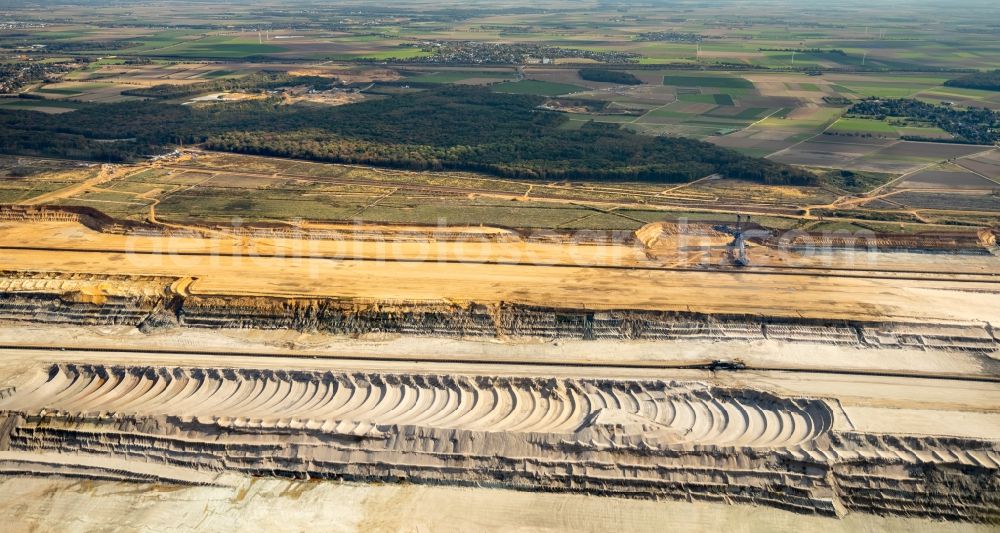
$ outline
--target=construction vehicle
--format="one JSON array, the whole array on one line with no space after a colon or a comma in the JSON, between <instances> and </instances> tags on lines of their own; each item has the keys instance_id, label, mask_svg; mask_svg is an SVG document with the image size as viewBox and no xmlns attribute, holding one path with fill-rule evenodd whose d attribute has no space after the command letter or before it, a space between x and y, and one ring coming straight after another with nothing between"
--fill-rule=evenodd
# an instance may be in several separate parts
<instances>
[{"instance_id":1,"label":"construction vehicle","mask_svg":"<svg viewBox=\"0 0 1000 533\"><path fill-rule=\"evenodd\" d=\"M727 258L735 265L741 267L745 267L751 264L747 251L747 239L751 237L766 237L772 235L769 231L762 229L750 229L749 225L752 217L737 214L737 222L735 227L727 225L715 226L714 229L733 235L734 239L727 247Z\"/></svg>"},{"instance_id":2,"label":"construction vehicle","mask_svg":"<svg viewBox=\"0 0 1000 533\"><path fill-rule=\"evenodd\" d=\"M749 222L750 219L749 214L744 221L741 215L737 215L737 225L734 234L734 240L730 245L728 251L729 257L732 262L738 266L749 266L750 261L747 255L744 233L745 229L744 224Z\"/></svg>"}]
</instances>

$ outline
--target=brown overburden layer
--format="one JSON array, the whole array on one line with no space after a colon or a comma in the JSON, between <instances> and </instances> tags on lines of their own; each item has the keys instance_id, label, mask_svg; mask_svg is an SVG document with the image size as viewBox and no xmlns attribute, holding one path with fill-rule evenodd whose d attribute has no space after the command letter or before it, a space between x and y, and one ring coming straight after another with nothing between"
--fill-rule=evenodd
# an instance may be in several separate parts
<instances>
[{"instance_id":1,"label":"brown overburden layer","mask_svg":"<svg viewBox=\"0 0 1000 533\"><path fill-rule=\"evenodd\" d=\"M713 261L703 264L690 258L714 254L724 262L726 247L693 239L694 253L684 248L681 259L637 243L503 242L488 240L404 242L392 241L394 232L382 232L389 241L375 242L342 234L339 238L271 238L224 235L119 234L93 231L73 221L36 221L30 218L0 224L0 269L77 275L96 274L124 277L172 277L180 281L174 292L207 300L238 297L351 302L364 306L392 304L415 305L512 305L603 311L637 310L729 316L754 316L802 319L935 323L1000 323L1000 306L995 305L998 269L988 246L980 246L977 255L964 256L869 252L850 255L775 257L765 244L751 252L761 263L742 270ZM103 291L113 295L126 290L117 283L105 283Z\"/></svg>"},{"instance_id":2,"label":"brown overburden layer","mask_svg":"<svg viewBox=\"0 0 1000 533\"><path fill-rule=\"evenodd\" d=\"M481 305L409 304L363 304L330 300L301 300L258 297L211 298L187 297L138 299L102 296L98 306L77 293L46 293L38 290L27 293L0 292L0 318L14 321L94 325L130 325L149 331L178 327L225 329L289 329L355 336L376 333L386 333L421 336L566 339L643 340L725 340L756 341L769 339L786 342L833 344L863 348L931 348L940 350L994 352L1000 344L990 327L972 324L906 323L730 316L632 310L590 312L578 309L536 307L511 304Z\"/></svg>"}]
</instances>

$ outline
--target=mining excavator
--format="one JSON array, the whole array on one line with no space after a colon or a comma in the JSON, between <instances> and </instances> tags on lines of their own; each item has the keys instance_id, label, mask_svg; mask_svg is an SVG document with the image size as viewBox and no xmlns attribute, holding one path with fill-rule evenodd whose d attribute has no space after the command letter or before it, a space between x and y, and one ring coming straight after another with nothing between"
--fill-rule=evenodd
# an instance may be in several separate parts
<instances>
[{"instance_id":1,"label":"mining excavator","mask_svg":"<svg viewBox=\"0 0 1000 533\"><path fill-rule=\"evenodd\" d=\"M744 221L741 216L737 214L737 225L734 234L734 240L729 249L729 254L730 260L738 266L748 266L750 261L747 255L745 239L744 233L745 229L744 224L749 223L750 218L749 214Z\"/></svg>"},{"instance_id":2,"label":"mining excavator","mask_svg":"<svg viewBox=\"0 0 1000 533\"><path fill-rule=\"evenodd\" d=\"M733 236L733 240L727 247L727 257L734 265L742 267L749 266L751 262L748 256L747 249L747 238L752 237L770 236L770 232L762 229L750 229L750 225L751 217L748 215L744 216L738 214L735 227L728 225L729 224L713 227L718 231L728 233Z\"/></svg>"},{"instance_id":3,"label":"mining excavator","mask_svg":"<svg viewBox=\"0 0 1000 533\"><path fill-rule=\"evenodd\" d=\"M736 226L734 227L728 225L716 226L715 229L733 235L734 239L727 247L727 258L734 264L741 267L749 266L750 262L747 252L745 234L746 226L750 221L750 215L744 217L738 214Z\"/></svg>"}]
</instances>

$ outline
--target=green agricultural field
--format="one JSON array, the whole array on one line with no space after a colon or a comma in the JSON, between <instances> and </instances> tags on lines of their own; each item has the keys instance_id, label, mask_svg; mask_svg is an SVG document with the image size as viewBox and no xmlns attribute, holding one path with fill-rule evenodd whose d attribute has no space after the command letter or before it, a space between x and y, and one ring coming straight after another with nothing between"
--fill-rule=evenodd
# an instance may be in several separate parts
<instances>
[{"instance_id":1,"label":"green agricultural field","mask_svg":"<svg viewBox=\"0 0 1000 533\"><path fill-rule=\"evenodd\" d=\"M754 85L749 81L743 78L727 76L697 75L675 75L671 74L664 76L663 81L664 85L683 87L700 87L730 89L753 89Z\"/></svg>"},{"instance_id":2,"label":"green agricultural field","mask_svg":"<svg viewBox=\"0 0 1000 533\"><path fill-rule=\"evenodd\" d=\"M897 126L896 128L901 136L916 137L931 139L952 139L955 137L947 132L935 126L907 126L901 127Z\"/></svg>"},{"instance_id":3,"label":"green agricultural field","mask_svg":"<svg viewBox=\"0 0 1000 533\"><path fill-rule=\"evenodd\" d=\"M38 196L49 193L69 185L68 183L47 182L9 183L0 182L0 203L16 203L26 201Z\"/></svg>"},{"instance_id":4,"label":"green agricultural field","mask_svg":"<svg viewBox=\"0 0 1000 533\"><path fill-rule=\"evenodd\" d=\"M422 57L427 57L434 54L417 48L407 47L393 47L388 49L375 51L364 51L345 55L350 58L362 58L379 60L400 59L404 59Z\"/></svg>"},{"instance_id":5,"label":"green agricultural field","mask_svg":"<svg viewBox=\"0 0 1000 533\"><path fill-rule=\"evenodd\" d=\"M208 79L216 79L236 76L239 72L232 70L216 70L203 75L202 77Z\"/></svg>"},{"instance_id":6,"label":"green agricultural field","mask_svg":"<svg viewBox=\"0 0 1000 533\"><path fill-rule=\"evenodd\" d=\"M853 84L848 87L853 94L863 97L900 98L904 98L909 97L917 93L921 90L919 87L894 84L885 84L870 83L866 84Z\"/></svg>"},{"instance_id":7,"label":"green agricultural field","mask_svg":"<svg viewBox=\"0 0 1000 533\"><path fill-rule=\"evenodd\" d=\"M715 103L721 106L734 106L735 104L733 99L731 95L723 93L712 95Z\"/></svg>"},{"instance_id":8,"label":"green agricultural field","mask_svg":"<svg viewBox=\"0 0 1000 533\"><path fill-rule=\"evenodd\" d=\"M0 99L0 107L15 108L50 107L58 107L70 109L79 109L83 104L74 101L47 99L36 99L20 98L12 99Z\"/></svg>"},{"instance_id":9,"label":"green agricultural field","mask_svg":"<svg viewBox=\"0 0 1000 533\"><path fill-rule=\"evenodd\" d=\"M420 83L454 83L470 79L484 78L502 80L508 80L516 78L516 74L512 71L508 72L488 71L443 71L424 74L408 78L408 81Z\"/></svg>"},{"instance_id":10,"label":"green agricultural field","mask_svg":"<svg viewBox=\"0 0 1000 533\"><path fill-rule=\"evenodd\" d=\"M733 114L724 106L720 106L720 107L706 113L706 115L715 116L723 118L743 120L755 120L760 118L770 111L768 108L750 108L740 109L737 113Z\"/></svg>"},{"instance_id":11,"label":"green agricultural field","mask_svg":"<svg viewBox=\"0 0 1000 533\"><path fill-rule=\"evenodd\" d=\"M577 115L580 116L586 116L588 120L592 119L596 122L615 123L626 123L635 121L638 117L630 115ZM668 113L665 110L664 113Z\"/></svg>"},{"instance_id":12,"label":"green agricultural field","mask_svg":"<svg viewBox=\"0 0 1000 533\"><path fill-rule=\"evenodd\" d=\"M189 30L167 30L129 39L133 42L140 44L126 49L131 53L141 53L150 51L156 49L176 45L190 39L195 39L199 36L197 32Z\"/></svg>"},{"instance_id":13,"label":"green agricultural field","mask_svg":"<svg viewBox=\"0 0 1000 533\"><path fill-rule=\"evenodd\" d=\"M110 83L95 82L77 82L65 88L71 90L87 91L109 87L115 84Z\"/></svg>"},{"instance_id":14,"label":"green agricultural field","mask_svg":"<svg viewBox=\"0 0 1000 533\"><path fill-rule=\"evenodd\" d=\"M62 100L32 99L0 99L0 109L13 109L30 110L55 113L72 111L78 109L84 105L78 102Z\"/></svg>"},{"instance_id":15,"label":"green agricultural field","mask_svg":"<svg viewBox=\"0 0 1000 533\"><path fill-rule=\"evenodd\" d=\"M191 58L200 58L237 59L252 56L278 53L287 51L287 47L266 43L262 44L258 42L256 38L248 38L221 36L213 36L173 43L159 48L150 49L142 53L152 55Z\"/></svg>"},{"instance_id":16,"label":"green agricultural field","mask_svg":"<svg viewBox=\"0 0 1000 533\"><path fill-rule=\"evenodd\" d=\"M237 198L230 190L207 187L201 187L166 196L157 207L158 217L165 220L185 220L193 217L209 220L223 220L236 215L247 220L270 220L303 217L315 220L357 220L379 223L413 223L434 225L445 219L448 224L499 225L527 228L637 229L642 223L617 215L608 215L584 206L524 200L513 205L508 201L458 196L432 196L402 192L393 193L387 196L384 190L332 191L301 192L293 190L271 189L260 191L248 190ZM142 210L123 203L110 207L132 213L132 217L143 216ZM94 206L99 202L75 197L69 203Z\"/></svg>"},{"instance_id":17,"label":"green agricultural field","mask_svg":"<svg viewBox=\"0 0 1000 533\"><path fill-rule=\"evenodd\" d=\"M555 96L572 93L585 91L585 88L573 85L533 80L520 80L522 81L501 83L493 88L496 92L516 94L528 94L546 96Z\"/></svg>"},{"instance_id":18,"label":"green agricultural field","mask_svg":"<svg viewBox=\"0 0 1000 533\"><path fill-rule=\"evenodd\" d=\"M870 119L852 118L841 118L829 128L829 132L846 133L858 133L885 134L896 135L897 131L895 127L884 121Z\"/></svg>"},{"instance_id":19,"label":"green agricultural field","mask_svg":"<svg viewBox=\"0 0 1000 533\"><path fill-rule=\"evenodd\" d=\"M679 94L677 97L678 101L684 102L714 104L719 105L719 99L729 95L713 94ZM730 95L730 101L732 100Z\"/></svg>"},{"instance_id":20,"label":"green agricultural field","mask_svg":"<svg viewBox=\"0 0 1000 533\"><path fill-rule=\"evenodd\" d=\"M62 95L66 96L77 95L83 92L83 90L72 89L68 88L51 88L41 87L33 91L37 93L47 94Z\"/></svg>"}]
</instances>

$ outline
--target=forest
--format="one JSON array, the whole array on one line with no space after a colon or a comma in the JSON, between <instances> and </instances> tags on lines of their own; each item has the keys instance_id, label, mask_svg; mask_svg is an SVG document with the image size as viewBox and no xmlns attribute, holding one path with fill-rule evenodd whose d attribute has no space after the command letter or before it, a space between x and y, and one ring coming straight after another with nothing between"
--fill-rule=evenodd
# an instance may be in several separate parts
<instances>
[{"instance_id":1,"label":"forest","mask_svg":"<svg viewBox=\"0 0 1000 533\"><path fill-rule=\"evenodd\" d=\"M995 70L979 72L974 73L951 80L946 81L944 85L948 86L973 89L997 91L1000 91L1000 69Z\"/></svg>"},{"instance_id":2,"label":"forest","mask_svg":"<svg viewBox=\"0 0 1000 533\"><path fill-rule=\"evenodd\" d=\"M584 68L579 70L579 75L582 79L590 81L614 83L625 85L641 85L642 81L629 72L614 70L595 68Z\"/></svg>"},{"instance_id":3,"label":"forest","mask_svg":"<svg viewBox=\"0 0 1000 533\"><path fill-rule=\"evenodd\" d=\"M608 124L588 123L578 130L560 129L567 119L563 114L537 109L544 99L538 96L501 94L476 86L450 86L438 89L336 107L282 104L277 98L198 107L145 101L88 105L75 112L56 116L21 110L0 110L0 152L123 161L167 150L179 144L203 143L210 149L334 162L344 162L412 169L445 169L478 171L508 177L560 180L633 180L668 183L688 181L714 174L772 184L814 184L817 178L809 172L691 139L644 136Z\"/></svg>"}]
</instances>

